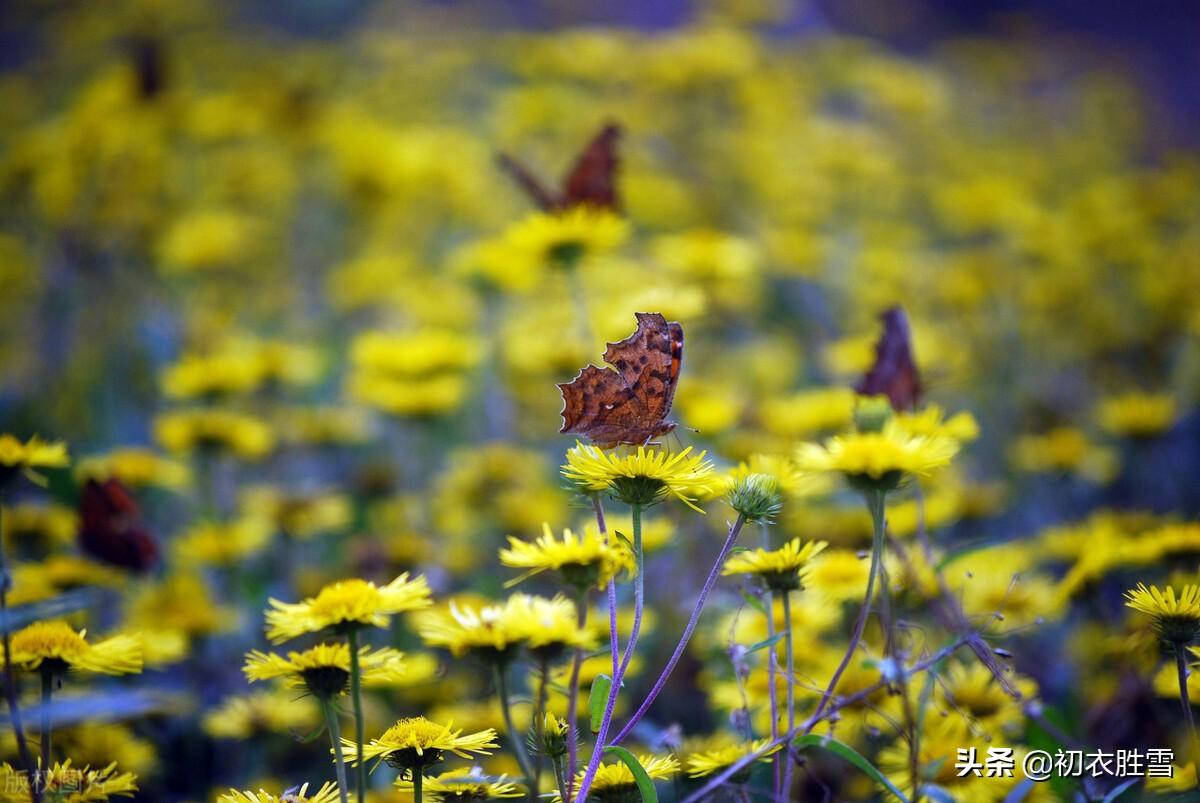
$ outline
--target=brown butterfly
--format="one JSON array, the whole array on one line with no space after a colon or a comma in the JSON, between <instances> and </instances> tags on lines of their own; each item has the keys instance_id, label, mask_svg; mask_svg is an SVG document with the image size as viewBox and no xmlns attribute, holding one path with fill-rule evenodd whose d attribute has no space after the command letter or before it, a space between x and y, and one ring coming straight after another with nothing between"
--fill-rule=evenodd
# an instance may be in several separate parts
<instances>
[{"instance_id":1,"label":"brown butterfly","mask_svg":"<svg viewBox=\"0 0 1200 803\"><path fill-rule=\"evenodd\" d=\"M560 211L584 204L617 211L620 207L615 185L618 162L616 147L621 134L619 126L609 123L591 140L564 179L561 191L555 191L545 186L531 171L507 154L499 154L498 162L543 211Z\"/></svg>"},{"instance_id":2,"label":"brown butterfly","mask_svg":"<svg viewBox=\"0 0 1200 803\"><path fill-rule=\"evenodd\" d=\"M661 313L636 313L638 324L636 331L624 340L609 344L602 358L614 368L587 365L571 382L558 384L564 401L562 433L578 433L605 447L621 444L644 444L675 429L676 423L665 420L670 411L681 368L683 349L683 330L679 323L666 321Z\"/></svg>"},{"instance_id":3,"label":"brown butterfly","mask_svg":"<svg viewBox=\"0 0 1200 803\"><path fill-rule=\"evenodd\" d=\"M88 479L83 489L79 506L80 517L79 544L84 551L103 562L138 572L145 572L154 565L158 557L158 546L149 532L141 525L139 507L129 492L119 480L112 478L102 483Z\"/></svg>"},{"instance_id":4,"label":"brown butterfly","mask_svg":"<svg viewBox=\"0 0 1200 803\"><path fill-rule=\"evenodd\" d=\"M910 328L906 314L900 306L894 306L882 313L881 318L884 324L884 331L875 346L875 360L872 367L855 388L857 393L863 395L887 395L895 411L913 410L919 403L923 388L913 354Z\"/></svg>"}]
</instances>

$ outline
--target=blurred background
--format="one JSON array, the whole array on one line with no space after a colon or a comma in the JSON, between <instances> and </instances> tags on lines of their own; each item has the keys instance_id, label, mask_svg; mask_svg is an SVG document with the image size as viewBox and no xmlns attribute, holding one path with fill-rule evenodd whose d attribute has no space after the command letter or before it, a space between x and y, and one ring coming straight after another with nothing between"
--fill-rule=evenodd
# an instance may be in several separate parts
<instances>
[{"instance_id":1,"label":"blurred background","mask_svg":"<svg viewBox=\"0 0 1200 803\"><path fill-rule=\"evenodd\" d=\"M854 383L871 364L881 311L897 303L907 309L929 402L976 417L981 434L946 477L925 490L925 521L946 559L963 554L1010 592L1013 574L1036 577L1014 659L1083 742L1164 745L1177 736L1174 708L1153 689L1155 655L1117 648L1122 591L1136 580L1197 578L1200 358L1200 17L1193 3L712 0L694 3L454 2L113 0L105 3L7 2L0 7L0 431L67 440L74 465L3 499L16 605L98 586L98 603L74 618L99 632L135 627L161 638L146 676L119 682L63 743L92 762L136 766L149 799L202 799L211 789L306 773L316 749L289 736L317 725L243 681L241 653L262 646L261 611L268 595L294 600L343 575L385 580L406 569L426 573L438 596L466 591L495 597L512 574L494 560L502 540L585 523L556 473L566 447L557 388L634 328L634 311L659 311L683 324L687 343L675 412L680 442L707 449L722 467L780 455L851 424ZM139 578L81 557L73 545L79 484L109 475L132 487L164 557ZM618 215L566 225L542 214L495 158L506 152L553 188L606 123L619 123ZM722 628L691 652L652 719L691 734L720 728L729 718ZM487 686L398 627L394 639L427 674L375 700L378 731L400 711L449 711ZM649 571L701 581L727 513L714 502L707 520L659 510L660 541ZM778 531L852 550L869 544L869 520L856 501L833 493L788 506ZM645 663L657 668L685 619L689 600L659 599ZM717 619L744 604L733 585L716 601ZM458 711L456 724L495 727L494 714ZM869 799L874 792L845 788L840 799Z\"/></svg>"}]
</instances>

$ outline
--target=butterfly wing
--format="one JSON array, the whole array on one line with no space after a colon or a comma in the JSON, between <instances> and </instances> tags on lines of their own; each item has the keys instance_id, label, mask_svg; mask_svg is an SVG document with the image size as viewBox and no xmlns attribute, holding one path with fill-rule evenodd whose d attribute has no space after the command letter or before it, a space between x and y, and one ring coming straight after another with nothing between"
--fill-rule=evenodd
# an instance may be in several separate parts
<instances>
[{"instance_id":1,"label":"butterfly wing","mask_svg":"<svg viewBox=\"0 0 1200 803\"><path fill-rule=\"evenodd\" d=\"M897 306L885 311L881 316L885 330L876 344L874 365L854 389L861 395L886 395L895 410L912 410L919 402L923 389L913 354L910 329L907 316L901 307Z\"/></svg>"},{"instance_id":2,"label":"butterfly wing","mask_svg":"<svg viewBox=\"0 0 1200 803\"><path fill-rule=\"evenodd\" d=\"M158 547L150 533L138 523L139 507L129 492L119 480L112 478L103 483L90 480L84 486L80 502L80 527L78 535L80 547L95 558L108 564L141 572L148 570L158 559Z\"/></svg>"},{"instance_id":3,"label":"butterfly wing","mask_svg":"<svg viewBox=\"0 0 1200 803\"><path fill-rule=\"evenodd\" d=\"M633 334L621 341L609 344L604 356L605 361L614 366L642 404L646 417L643 425L648 429L658 429L670 411L681 368L683 348L683 332L680 323L668 322L661 313L636 313L638 327Z\"/></svg>"},{"instance_id":4,"label":"butterfly wing","mask_svg":"<svg viewBox=\"0 0 1200 803\"><path fill-rule=\"evenodd\" d=\"M619 126L609 123L594 137L578 158L564 180L561 206L570 207L585 204L613 210L620 208L615 183L618 166L617 146L621 133Z\"/></svg>"},{"instance_id":5,"label":"butterfly wing","mask_svg":"<svg viewBox=\"0 0 1200 803\"><path fill-rule=\"evenodd\" d=\"M516 182L530 197L538 207L544 211L552 210L561 206L561 200L536 177L532 172L519 162L510 156L502 153L497 156L497 162L501 168L511 176Z\"/></svg>"},{"instance_id":6,"label":"butterfly wing","mask_svg":"<svg viewBox=\"0 0 1200 803\"><path fill-rule=\"evenodd\" d=\"M636 442L645 438L642 424L647 418L645 407L619 373L611 369L588 365L571 382L558 385L564 400L562 433L581 433L597 443L608 444Z\"/></svg>"}]
</instances>

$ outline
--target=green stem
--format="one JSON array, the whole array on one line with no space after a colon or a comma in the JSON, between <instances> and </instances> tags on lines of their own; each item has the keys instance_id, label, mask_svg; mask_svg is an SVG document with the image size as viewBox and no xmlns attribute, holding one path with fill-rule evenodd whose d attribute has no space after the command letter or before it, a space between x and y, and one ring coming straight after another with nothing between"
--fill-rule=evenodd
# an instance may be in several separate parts
<instances>
[{"instance_id":1,"label":"green stem","mask_svg":"<svg viewBox=\"0 0 1200 803\"><path fill-rule=\"evenodd\" d=\"M507 729L514 754L522 771L526 778L529 801L536 801L538 793L537 780L531 764L522 744L520 736L513 723L507 685L506 672L507 667L498 661L494 665L495 670L497 693L500 702L503 720Z\"/></svg>"},{"instance_id":2,"label":"green stem","mask_svg":"<svg viewBox=\"0 0 1200 803\"><path fill-rule=\"evenodd\" d=\"M423 799L423 776L420 768L412 769L413 795L414 803L422 803Z\"/></svg>"},{"instance_id":3,"label":"green stem","mask_svg":"<svg viewBox=\"0 0 1200 803\"><path fill-rule=\"evenodd\" d=\"M358 803L365 803L366 791L366 770L363 754L365 737L364 732L364 720L362 708L361 679L361 672L359 654L358 634L357 629L351 628L348 633L348 644L350 653L351 675L351 688L355 721L356 745L356 787Z\"/></svg>"},{"instance_id":4,"label":"green stem","mask_svg":"<svg viewBox=\"0 0 1200 803\"><path fill-rule=\"evenodd\" d=\"M1190 704L1187 677L1188 673L1186 661L1186 643L1175 643L1174 647L1181 704L1184 716L1187 723L1190 737L1195 748L1197 735L1193 712Z\"/></svg>"},{"instance_id":5,"label":"green stem","mask_svg":"<svg viewBox=\"0 0 1200 803\"><path fill-rule=\"evenodd\" d=\"M0 492L0 627L2 631L5 694L20 759L30 783L30 795L32 803L41 803L41 785L24 730L18 700L16 673L11 659L10 640L10 625L8 617L7 595L11 585L11 576L8 570L3 534L3 513L4 495Z\"/></svg>"},{"instance_id":6,"label":"green stem","mask_svg":"<svg viewBox=\"0 0 1200 803\"><path fill-rule=\"evenodd\" d=\"M535 734L537 748L533 762L533 777L540 780L542 772L544 750L546 742L545 735L545 710L547 701L549 666L549 660L542 658L539 666L540 674L536 705L534 711L533 729Z\"/></svg>"},{"instance_id":7,"label":"green stem","mask_svg":"<svg viewBox=\"0 0 1200 803\"><path fill-rule=\"evenodd\" d=\"M786 661L786 688L787 732L792 733L795 729L795 669L790 591L784 590L782 594L782 605L784 621L784 634ZM790 746L782 751L784 755L783 793L785 797L790 794L793 768L795 763L792 759Z\"/></svg>"},{"instance_id":8,"label":"green stem","mask_svg":"<svg viewBox=\"0 0 1200 803\"><path fill-rule=\"evenodd\" d=\"M348 786L340 733L340 726L335 705L332 699L322 697L320 702L331 741L335 762L338 787L341 803L348 803Z\"/></svg>"},{"instance_id":9,"label":"green stem","mask_svg":"<svg viewBox=\"0 0 1200 803\"><path fill-rule=\"evenodd\" d=\"M777 650L774 640L776 633L775 623L774 598L772 593L766 616L767 636L771 645L768 651L768 691L771 720L770 731L772 741L779 738L779 715L777 687L778 663ZM777 752L772 758L773 788L775 799L782 799L783 769L781 753ZM760 523L762 548L767 550L771 549L769 526L765 520Z\"/></svg>"},{"instance_id":10,"label":"green stem","mask_svg":"<svg viewBox=\"0 0 1200 803\"><path fill-rule=\"evenodd\" d=\"M41 764L43 772L49 772L51 765L51 702L54 678L53 673L49 668L43 666L41 672Z\"/></svg>"}]
</instances>

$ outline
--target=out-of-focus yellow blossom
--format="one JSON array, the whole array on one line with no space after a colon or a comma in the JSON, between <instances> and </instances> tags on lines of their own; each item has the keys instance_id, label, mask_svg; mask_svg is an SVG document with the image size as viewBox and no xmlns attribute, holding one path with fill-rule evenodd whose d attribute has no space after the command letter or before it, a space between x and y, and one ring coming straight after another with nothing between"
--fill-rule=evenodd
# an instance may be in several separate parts
<instances>
[{"instance_id":1,"label":"out-of-focus yellow blossom","mask_svg":"<svg viewBox=\"0 0 1200 803\"><path fill-rule=\"evenodd\" d=\"M705 288L713 304L719 308L743 307L755 301L759 284L761 256L752 242L732 234L706 229L695 229L678 234L664 235L657 238L649 245L652 257L671 274L682 279L695 281Z\"/></svg>"},{"instance_id":2,"label":"out-of-focus yellow blossom","mask_svg":"<svg viewBox=\"0 0 1200 803\"><path fill-rule=\"evenodd\" d=\"M704 452L693 454L692 446L676 453L639 446L635 454L620 455L615 451L606 451L577 442L567 453L566 462L562 467L563 476L584 491L608 492L623 498L630 493L646 500L643 505L669 494L696 510L695 499L713 494L721 484ZM638 485L633 489L625 486Z\"/></svg>"},{"instance_id":3,"label":"out-of-focus yellow blossom","mask_svg":"<svg viewBox=\"0 0 1200 803\"><path fill-rule=\"evenodd\" d=\"M85 631L77 631L65 622L54 620L34 623L12 634L10 655L13 664L30 671L46 668L56 673L71 669L101 674L119 675L141 672L143 663L142 637L138 635L117 635L101 641L88 642Z\"/></svg>"},{"instance_id":4,"label":"out-of-focus yellow blossom","mask_svg":"<svg viewBox=\"0 0 1200 803\"><path fill-rule=\"evenodd\" d=\"M12 434L4 433L0 435L0 484L5 483L18 472L28 472L40 468L62 468L69 465L70 460L68 456L66 444L62 442L48 442L34 436L24 442Z\"/></svg>"},{"instance_id":5,"label":"out-of-focus yellow blossom","mask_svg":"<svg viewBox=\"0 0 1200 803\"><path fill-rule=\"evenodd\" d=\"M88 723L55 731L54 736L55 743L62 745L62 750L82 765L105 766L114 763L137 776L144 776L152 771L156 762L156 748L152 741L138 737L130 726L118 723Z\"/></svg>"},{"instance_id":6,"label":"out-of-focus yellow blossom","mask_svg":"<svg viewBox=\"0 0 1200 803\"><path fill-rule=\"evenodd\" d=\"M1141 438L1150 437L1162 434L1171 428L1177 416L1177 403L1170 394L1154 394L1133 392L1102 399L1097 406L1095 414L1099 426L1111 435Z\"/></svg>"},{"instance_id":7,"label":"out-of-focus yellow blossom","mask_svg":"<svg viewBox=\"0 0 1200 803\"><path fill-rule=\"evenodd\" d=\"M226 567L235 565L246 559L259 553L267 546L273 532L270 520L257 516L245 516L224 522L202 521L191 526L171 544L184 562Z\"/></svg>"},{"instance_id":8,"label":"out-of-focus yellow blossom","mask_svg":"<svg viewBox=\"0 0 1200 803\"><path fill-rule=\"evenodd\" d=\"M508 537L509 547L500 551L500 563L506 566L527 569L526 573L508 584L513 584L544 571L555 571L569 584L580 589L591 587L604 588L616 575L636 573L636 566L632 554L621 544L615 541L605 544L594 531L577 535L569 529L565 529L561 538L555 537L548 524L543 524L543 534L532 543Z\"/></svg>"},{"instance_id":9,"label":"out-of-focus yellow blossom","mask_svg":"<svg viewBox=\"0 0 1200 803\"><path fill-rule=\"evenodd\" d=\"M953 717L960 716L972 735L992 741L1018 738L1026 725L1022 704L1036 695L1037 687L1034 681L1022 676L1007 677L1007 681L1022 693L1023 701L1015 700L1000 684L989 669L976 660L969 663L951 663L941 672L933 691L935 705ZM911 678L914 693L918 693L924 679Z\"/></svg>"},{"instance_id":10,"label":"out-of-focus yellow blossom","mask_svg":"<svg viewBox=\"0 0 1200 803\"><path fill-rule=\"evenodd\" d=\"M411 580L405 572L386 585L378 586L371 582L355 578L336 582L326 586L314 597L293 604L270 599L270 608L266 614L267 636L275 644L308 633L317 633L329 628L337 630L367 626L386 627L391 615L426 608L431 604L429 587L423 575Z\"/></svg>"},{"instance_id":11,"label":"out-of-focus yellow blossom","mask_svg":"<svg viewBox=\"0 0 1200 803\"><path fill-rule=\"evenodd\" d=\"M802 391L786 397L770 398L762 402L758 417L768 431L782 438L794 438L807 437L825 432L843 429L850 424L853 418L855 395L851 389L841 387Z\"/></svg>"},{"instance_id":12,"label":"out-of-focus yellow blossom","mask_svg":"<svg viewBox=\"0 0 1200 803\"><path fill-rule=\"evenodd\" d=\"M444 801L491 800L521 797L526 794L523 788L506 780L504 776L496 778L484 775L480 767L472 767L470 771L454 770L423 778L423 793L429 801L440 803ZM397 778L395 785L400 791L412 791L412 780Z\"/></svg>"},{"instance_id":13,"label":"out-of-focus yellow blossom","mask_svg":"<svg viewBox=\"0 0 1200 803\"><path fill-rule=\"evenodd\" d=\"M232 628L238 619L236 610L219 604L212 596L212 591L199 575L191 571L177 571L160 581L150 582L135 587L127 598L125 618L127 626L136 628L145 634L148 652L153 649L158 633L176 631L191 639L218 633Z\"/></svg>"},{"instance_id":14,"label":"out-of-focus yellow blossom","mask_svg":"<svg viewBox=\"0 0 1200 803\"><path fill-rule=\"evenodd\" d=\"M446 470L434 482L433 514L435 526L441 531L457 535L465 535L480 532L522 532L540 529L542 522L560 520L567 511L563 495L555 483L550 462L541 453L502 443L491 443L474 448L455 451L449 457Z\"/></svg>"},{"instance_id":15,"label":"out-of-focus yellow blossom","mask_svg":"<svg viewBox=\"0 0 1200 803\"><path fill-rule=\"evenodd\" d=\"M446 606L423 613L417 618L417 628L427 646L448 648L455 657L471 653L490 660L504 661L511 658L515 649L525 645L532 650L557 654L564 647L588 647L595 643L594 631L580 630L575 605L562 596L549 599L526 594L513 594L500 604L477 606L467 602L450 601Z\"/></svg>"},{"instance_id":16,"label":"out-of-focus yellow blossom","mask_svg":"<svg viewBox=\"0 0 1200 803\"><path fill-rule=\"evenodd\" d=\"M80 480L93 479L101 482L109 478L116 478L125 485L136 488L149 487L158 487L174 490L182 490L190 484L192 478L190 469L186 463L162 456L149 449L138 447L127 447L112 450L102 455L93 456L80 460L75 473Z\"/></svg>"},{"instance_id":17,"label":"out-of-focus yellow blossom","mask_svg":"<svg viewBox=\"0 0 1200 803\"><path fill-rule=\"evenodd\" d=\"M104 801L119 797L132 797L138 790L135 774L129 772L119 772L115 762L100 769L94 769L87 765L80 767L72 766L72 760L51 764L45 778L41 779L43 799L73 803L88 803ZM30 798L29 782L25 772L5 763L0 766L0 799L8 803L16 803Z\"/></svg>"},{"instance_id":18,"label":"out-of-focus yellow blossom","mask_svg":"<svg viewBox=\"0 0 1200 803\"><path fill-rule=\"evenodd\" d=\"M770 743L769 738L750 742L739 742L727 736L712 740L704 748L691 751L685 757L684 766L689 777L694 778L701 778L720 772L742 759L767 747ZM771 760L770 756L779 751L780 747L776 746L766 751L756 761L767 762Z\"/></svg>"},{"instance_id":19,"label":"out-of-focus yellow blossom","mask_svg":"<svg viewBox=\"0 0 1200 803\"><path fill-rule=\"evenodd\" d=\"M305 783L277 795L260 788L258 792L248 790L242 791L231 789L217 797L218 803L336 803L340 798L340 791L334 782L325 782L318 788L310 790L310 783Z\"/></svg>"},{"instance_id":20,"label":"out-of-focus yellow blossom","mask_svg":"<svg viewBox=\"0 0 1200 803\"><path fill-rule=\"evenodd\" d=\"M248 393L256 389L261 381L259 366L254 354L247 349L230 349L212 354L186 354L176 363L168 367L160 377L164 394L169 398L182 399L207 398Z\"/></svg>"},{"instance_id":21,"label":"out-of-focus yellow blossom","mask_svg":"<svg viewBox=\"0 0 1200 803\"><path fill-rule=\"evenodd\" d=\"M256 256L260 224L249 215L230 209L197 209L178 217L164 233L158 244L158 256L163 270L170 274L181 274L214 269L233 268Z\"/></svg>"},{"instance_id":22,"label":"out-of-focus yellow blossom","mask_svg":"<svg viewBox=\"0 0 1200 803\"><path fill-rule=\"evenodd\" d=\"M281 679L287 688L307 688L311 693L329 696L347 693L351 671L350 648L346 643L320 644L300 652L292 651L284 655L254 651L247 653L243 671L249 681ZM368 687L392 685L405 677L404 654L392 648L371 649L362 646L359 650L359 663L362 683Z\"/></svg>"},{"instance_id":23,"label":"out-of-focus yellow blossom","mask_svg":"<svg viewBox=\"0 0 1200 803\"><path fill-rule=\"evenodd\" d=\"M342 530L350 524L353 513L351 500L342 494L317 492L309 493L288 492L271 486L257 486L246 489L241 495L240 505L250 519L262 519L272 522L277 529L289 537L300 539L308 539L318 535Z\"/></svg>"},{"instance_id":24,"label":"out-of-focus yellow blossom","mask_svg":"<svg viewBox=\"0 0 1200 803\"><path fill-rule=\"evenodd\" d=\"M1114 476L1119 467L1117 455L1110 449L1092 444L1084 433L1077 429L1068 427L1060 427L1038 435L1025 435L1015 440L1010 451L1010 459L1015 467L1021 471L1033 473L1049 473L1054 472L1077 473L1095 482L1106 482Z\"/></svg>"},{"instance_id":25,"label":"out-of-focus yellow blossom","mask_svg":"<svg viewBox=\"0 0 1200 803\"><path fill-rule=\"evenodd\" d=\"M9 597L9 604L23 604L48 599L59 594L80 588L95 586L111 588L118 588L125 582L122 572L113 568L73 554L54 554L39 562L18 564L12 569L13 589Z\"/></svg>"},{"instance_id":26,"label":"out-of-focus yellow blossom","mask_svg":"<svg viewBox=\"0 0 1200 803\"><path fill-rule=\"evenodd\" d=\"M822 594L835 601L843 601L862 597L865 593L868 577L868 564L864 557L853 551L835 549L827 550L811 562L807 574L807 584L809 588Z\"/></svg>"},{"instance_id":27,"label":"out-of-focus yellow blossom","mask_svg":"<svg viewBox=\"0 0 1200 803\"><path fill-rule=\"evenodd\" d=\"M915 436L948 438L963 443L974 441L979 435L979 427L973 415L964 411L947 418L939 405L931 404L916 413L900 412L895 417L898 426Z\"/></svg>"},{"instance_id":28,"label":"out-of-focus yellow blossom","mask_svg":"<svg viewBox=\"0 0 1200 803\"><path fill-rule=\"evenodd\" d=\"M25 502L0 508L0 534L6 543L22 554L33 552L39 554L69 545L74 542L78 525L78 517L75 511L64 506L40 504Z\"/></svg>"},{"instance_id":29,"label":"out-of-focus yellow blossom","mask_svg":"<svg viewBox=\"0 0 1200 803\"><path fill-rule=\"evenodd\" d=\"M648 554L667 547L674 539L677 526L670 516L651 516L643 515L642 526L643 551ZM616 532L629 537L632 532L632 519L628 513L610 513L606 511L605 516L606 529L611 539ZM594 513L583 519L581 529L590 537L599 538L599 529Z\"/></svg>"},{"instance_id":30,"label":"out-of-focus yellow blossom","mask_svg":"<svg viewBox=\"0 0 1200 803\"><path fill-rule=\"evenodd\" d=\"M477 338L449 330L428 329L405 333L394 333L371 331L358 335L351 346L351 361L357 370L401 376L420 376L446 371L457 371L469 369L478 363L483 353L482 346Z\"/></svg>"},{"instance_id":31,"label":"out-of-focus yellow blossom","mask_svg":"<svg viewBox=\"0 0 1200 803\"><path fill-rule=\"evenodd\" d=\"M258 460L270 453L276 442L275 433L264 421L254 416L229 410L196 408L189 410L180 410L162 414L154 420L154 434L157 441L170 452L189 453L199 449L226 449L238 457L250 460Z\"/></svg>"},{"instance_id":32,"label":"out-of-focus yellow blossom","mask_svg":"<svg viewBox=\"0 0 1200 803\"><path fill-rule=\"evenodd\" d=\"M1189 792L1200 786L1200 774L1194 761L1190 761L1183 765L1172 765L1172 772L1170 776L1156 776L1147 778L1145 787L1146 791L1157 795Z\"/></svg>"},{"instance_id":33,"label":"out-of-focus yellow blossom","mask_svg":"<svg viewBox=\"0 0 1200 803\"><path fill-rule=\"evenodd\" d=\"M508 253L507 260L511 270L538 271L559 266L572 266L619 247L627 239L629 226L622 218L604 209L583 205L573 207L560 212L534 212L511 226L502 234L502 241Z\"/></svg>"},{"instance_id":34,"label":"out-of-focus yellow blossom","mask_svg":"<svg viewBox=\"0 0 1200 803\"><path fill-rule=\"evenodd\" d=\"M214 739L244 740L274 734L287 734L309 730L317 724L321 714L314 705L296 705L296 691L281 688L230 697L206 713L202 721L203 731Z\"/></svg>"},{"instance_id":35,"label":"out-of-focus yellow blossom","mask_svg":"<svg viewBox=\"0 0 1200 803\"><path fill-rule=\"evenodd\" d=\"M275 410L271 422L281 441L288 444L314 446L358 445L367 441L371 433L370 419L364 410L348 406L315 406L311 407L287 407Z\"/></svg>"},{"instance_id":36,"label":"out-of-focus yellow blossom","mask_svg":"<svg viewBox=\"0 0 1200 803\"><path fill-rule=\"evenodd\" d=\"M964 613L986 631L1002 631L1019 630L1061 618L1065 611L1065 601L1056 583L1051 576L1032 567L1034 560L1033 551L1010 545L980 550L949 562L944 568L949 587L961 601Z\"/></svg>"}]
</instances>

